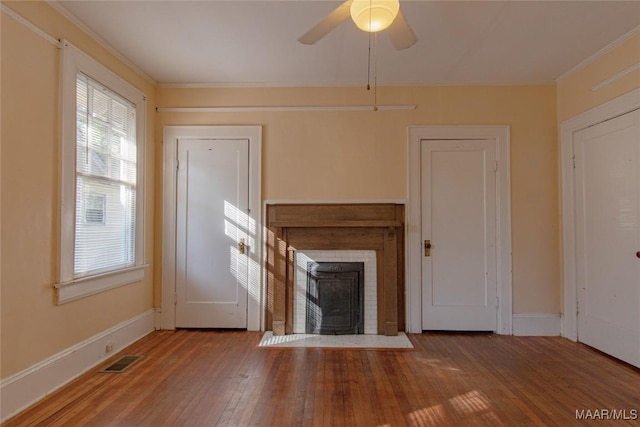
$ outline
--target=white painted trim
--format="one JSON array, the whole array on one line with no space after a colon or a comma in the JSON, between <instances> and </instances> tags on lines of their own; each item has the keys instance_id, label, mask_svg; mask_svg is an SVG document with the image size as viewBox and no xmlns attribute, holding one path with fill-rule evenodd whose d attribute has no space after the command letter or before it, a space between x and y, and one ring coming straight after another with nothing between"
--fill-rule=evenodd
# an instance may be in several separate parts
<instances>
[{"instance_id":1,"label":"white painted trim","mask_svg":"<svg viewBox=\"0 0 640 427\"><path fill-rule=\"evenodd\" d=\"M359 81L337 82L270 82L266 81L264 82L195 82L191 83L177 82L162 82L158 84L159 88L199 89L232 88L274 88L319 87L352 87L363 86L363 83Z\"/></svg>"},{"instance_id":2,"label":"white painted trim","mask_svg":"<svg viewBox=\"0 0 640 427\"><path fill-rule=\"evenodd\" d=\"M157 112L199 113L229 113L252 112L294 112L317 111L374 111L374 107L379 111L415 110L417 105L378 105L377 107L371 106L347 106L248 106L226 107L161 107L155 108Z\"/></svg>"},{"instance_id":3,"label":"white painted trim","mask_svg":"<svg viewBox=\"0 0 640 427\"><path fill-rule=\"evenodd\" d=\"M421 164L420 146L422 140L439 139L494 139L496 143L496 151L498 167L496 199L497 243L497 293L499 298L497 320L497 334L512 334L512 287L510 169L510 126L409 126L408 131L408 182L407 236L406 240L407 284L406 290L407 332L418 333L422 332L422 274L421 261L422 253L421 230L421 190L420 186Z\"/></svg>"},{"instance_id":4,"label":"white painted trim","mask_svg":"<svg viewBox=\"0 0 640 427\"><path fill-rule=\"evenodd\" d=\"M262 252L263 244L261 201L262 126L164 126L163 195L162 293L161 302L161 329L175 329L176 249L177 149L178 138L224 139L249 139L249 217L256 223L255 247L248 254L250 260L247 317L247 329L251 331L263 330L264 315L263 266ZM254 294L259 298L251 298Z\"/></svg>"},{"instance_id":5,"label":"white painted trim","mask_svg":"<svg viewBox=\"0 0 640 427\"><path fill-rule=\"evenodd\" d=\"M67 19L74 25L93 39L97 43L120 61L155 87L159 86L157 81L156 81L143 71L136 65L128 59L105 40L92 29L70 12L56 0L46 0L46 3Z\"/></svg>"},{"instance_id":6,"label":"white painted trim","mask_svg":"<svg viewBox=\"0 0 640 427\"><path fill-rule=\"evenodd\" d=\"M22 24L36 34L45 40L59 48L63 47L61 41L53 37L16 12L14 11L3 3L0 6L1 11L11 17L18 22Z\"/></svg>"},{"instance_id":7,"label":"white painted trim","mask_svg":"<svg viewBox=\"0 0 640 427\"><path fill-rule=\"evenodd\" d=\"M154 323L154 328L155 330L159 330L161 329L162 321L161 315L162 313L160 308L155 308L153 309Z\"/></svg>"},{"instance_id":8,"label":"white painted trim","mask_svg":"<svg viewBox=\"0 0 640 427\"><path fill-rule=\"evenodd\" d=\"M562 336L574 341L578 340L577 318L576 247L575 222L575 200L573 166L574 147L573 140L576 132L634 110L640 108L640 88L578 115L561 123L560 128L560 144L561 154L560 158L562 206L564 303L564 314L562 318Z\"/></svg>"},{"instance_id":9,"label":"white painted trim","mask_svg":"<svg viewBox=\"0 0 640 427\"><path fill-rule=\"evenodd\" d=\"M122 286L142 280L145 274L145 269L150 266L145 264L92 276L72 280L68 282L55 284L56 301L58 305L69 302L102 292L111 289Z\"/></svg>"},{"instance_id":10,"label":"white painted trim","mask_svg":"<svg viewBox=\"0 0 640 427\"><path fill-rule=\"evenodd\" d=\"M572 68L561 75L556 79L556 83L558 83L583 69L619 46L637 34L640 34L640 26L637 26L617 39L607 45Z\"/></svg>"},{"instance_id":11,"label":"white painted trim","mask_svg":"<svg viewBox=\"0 0 640 427\"><path fill-rule=\"evenodd\" d=\"M593 86L592 89L594 92L606 86L619 79L636 70L640 69L640 63L636 63L618 73L603 81Z\"/></svg>"},{"instance_id":12,"label":"white painted trim","mask_svg":"<svg viewBox=\"0 0 640 427\"><path fill-rule=\"evenodd\" d=\"M263 201L263 207L265 210L267 205L280 204L383 204L387 203L392 204L406 204L408 200L404 199L356 199L352 200L348 199L321 199L317 200L313 199L272 199Z\"/></svg>"},{"instance_id":13,"label":"white painted trim","mask_svg":"<svg viewBox=\"0 0 640 427\"><path fill-rule=\"evenodd\" d=\"M159 83L158 88L269 88L279 88L334 87L338 88L349 87L364 87L363 81L348 81L344 82L334 81L328 81L320 82L316 81L304 82L297 81L293 82L209 82L189 83L169 82ZM477 81L469 81L460 83L441 81L434 81L430 82L422 81L398 82L387 82L379 83L377 87L453 87L476 86L518 86L541 85L555 85L555 80L547 80L541 81L538 80L534 81L493 81L489 82Z\"/></svg>"},{"instance_id":14,"label":"white painted trim","mask_svg":"<svg viewBox=\"0 0 640 427\"><path fill-rule=\"evenodd\" d=\"M0 385L0 423L5 421L74 379L136 341L150 333L154 330L153 320L154 316L154 310L149 310L139 315L121 323L48 358L22 371L3 379ZM113 342L113 351L107 354L105 346Z\"/></svg>"},{"instance_id":15,"label":"white painted trim","mask_svg":"<svg viewBox=\"0 0 640 427\"><path fill-rule=\"evenodd\" d=\"M526 313L522 314L513 314L513 335L522 336L559 336L561 333L561 315L558 313Z\"/></svg>"}]
</instances>

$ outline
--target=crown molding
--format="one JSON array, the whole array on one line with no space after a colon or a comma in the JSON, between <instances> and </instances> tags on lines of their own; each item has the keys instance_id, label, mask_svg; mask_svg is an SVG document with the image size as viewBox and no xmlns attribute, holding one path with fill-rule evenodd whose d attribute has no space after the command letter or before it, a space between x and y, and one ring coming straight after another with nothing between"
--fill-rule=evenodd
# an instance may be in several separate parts
<instances>
[{"instance_id":1,"label":"crown molding","mask_svg":"<svg viewBox=\"0 0 640 427\"><path fill-rule=\"evenodd\" d=\"M82 31L92 38L93 40L123 63L134 71L155 87L158 87L158 82L151 77L117 50L100 36L90 27L70 12L56 0L46 0L46 3L71 22Z\"/></svg>"}]
</instances>

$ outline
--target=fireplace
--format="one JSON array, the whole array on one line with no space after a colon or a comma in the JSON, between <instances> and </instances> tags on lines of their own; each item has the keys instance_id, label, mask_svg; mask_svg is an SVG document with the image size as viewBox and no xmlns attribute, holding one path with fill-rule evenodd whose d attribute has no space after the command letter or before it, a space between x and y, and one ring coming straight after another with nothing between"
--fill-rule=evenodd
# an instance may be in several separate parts
<instances>
[{"instance_id":1,"label":"fireplace","mask_svg":"<svg viewBox=\"0 0 640 427\"><path fill-rule=\"evenodd\" d=\"M266 259L267 285L266 328L273 331L274 335L305 333L307 327L299 325L300 311L299 297L302 292L297 282L298 261L308 252L347 252L352 251L360 256L366 253L375 269L369 274L365 265L365 283L368 277L374 277L374 292L365 284L365 315L364 334L380 334L393 336L404 329L404 205L394 204L275 204L266 206L267 234L267 255ZM327 261L342 261L334 259L311 259L316 262ZM364 261L349 258L349 262ZM306 278L303 292L306 296ZM369 318L373 312L373 319Z\"/></svg>"}]
</instances>

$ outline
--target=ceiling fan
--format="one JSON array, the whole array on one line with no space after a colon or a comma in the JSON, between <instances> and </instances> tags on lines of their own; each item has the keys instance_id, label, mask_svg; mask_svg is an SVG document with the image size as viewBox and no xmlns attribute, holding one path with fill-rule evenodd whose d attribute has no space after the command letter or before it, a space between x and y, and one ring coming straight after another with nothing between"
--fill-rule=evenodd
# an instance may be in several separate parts
<instances>
[{"instance_id":1,"label":"ceiling fan","mask_svg":"<svg viewBox=\"0 0 640 427\"><path fill-rule=\"evenodd\" d=\"M314 44L325 36L350 16L358 28L366 32L386 31L392 43L397 50L407 49L417 43L417 38L405 19L399 7L399 0L346 0L297 40L302 44Z\"/></svg>"}]
</instances>

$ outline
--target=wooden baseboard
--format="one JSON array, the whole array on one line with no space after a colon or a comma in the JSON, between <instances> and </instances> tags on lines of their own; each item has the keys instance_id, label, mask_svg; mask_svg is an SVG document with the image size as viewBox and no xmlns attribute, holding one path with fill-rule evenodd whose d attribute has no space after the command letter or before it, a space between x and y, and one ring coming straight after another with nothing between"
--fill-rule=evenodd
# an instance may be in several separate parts
<instances>
[{"instance_id":1,"label":"wooden baseboard","mask_svg":"<svg viewBox=\"0 0 640 427\"><path fill-rule=\"evenodd\" d=\"M0 386L0 423L15 415L105 360L112 355L148 334L154 330L154 310L152 309L117 325L71 347L1 381ZM107 353L106 348L108 344L113 344L113 350Z\"/></svg>"}]
</instances>

